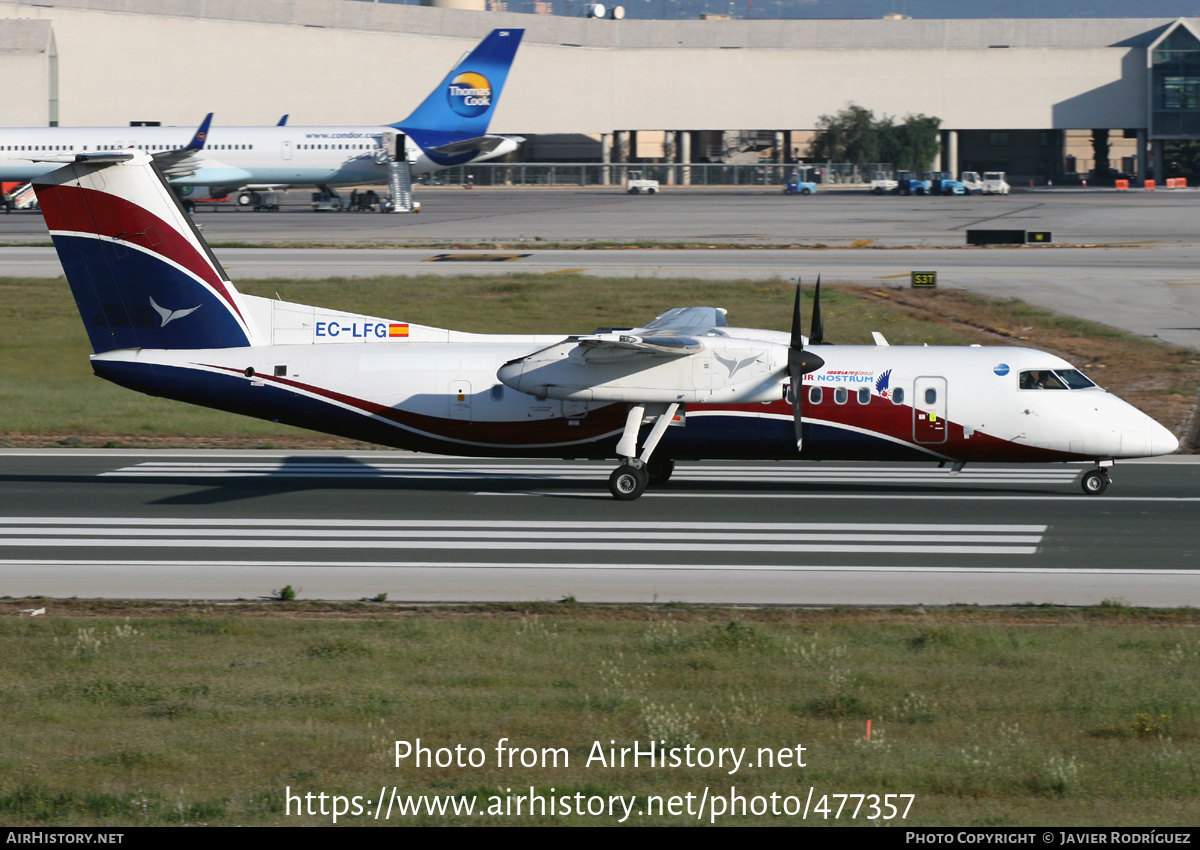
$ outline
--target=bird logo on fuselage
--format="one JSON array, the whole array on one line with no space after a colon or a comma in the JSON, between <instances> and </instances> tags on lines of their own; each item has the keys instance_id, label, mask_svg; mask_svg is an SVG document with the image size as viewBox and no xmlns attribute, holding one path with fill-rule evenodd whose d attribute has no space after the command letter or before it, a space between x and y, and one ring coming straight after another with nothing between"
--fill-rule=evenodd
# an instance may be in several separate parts
<instances>
[{"instance_id":1,"label":"bird logo on fuselage","mask_svg":"<svg viewBox=\"0 0 1200 850\"><path fill-rule=\"evenodd\" d=\"M731 359L727 359L718 354L713 353L714 358L729 370L729 377L732 378L736 373L756 360L764 353L760 351L752 353L747 357L741 359L739 353L729 352L735 356Z\"/></svg>"}]
</instances>

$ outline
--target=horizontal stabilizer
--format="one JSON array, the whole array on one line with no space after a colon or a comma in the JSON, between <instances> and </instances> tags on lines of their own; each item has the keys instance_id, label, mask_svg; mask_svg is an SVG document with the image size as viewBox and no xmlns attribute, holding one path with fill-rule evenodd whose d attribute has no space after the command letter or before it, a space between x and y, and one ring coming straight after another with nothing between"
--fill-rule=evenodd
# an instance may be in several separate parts
<instances>
[{"instance_id":1,"label":"horizontal stabilizer","mask_svg":"<svg viewBox=\"0 0 1200 850\"><path fill-rule=\"evenodd\" d=\"M451 142L425 149L429 152L445 157L455 157L468 154L475 157L493 153L499 148L507 143L514 142L518 144L525 140L520 137L490 135L475 138Z\"/></svg>"}]
</instances>

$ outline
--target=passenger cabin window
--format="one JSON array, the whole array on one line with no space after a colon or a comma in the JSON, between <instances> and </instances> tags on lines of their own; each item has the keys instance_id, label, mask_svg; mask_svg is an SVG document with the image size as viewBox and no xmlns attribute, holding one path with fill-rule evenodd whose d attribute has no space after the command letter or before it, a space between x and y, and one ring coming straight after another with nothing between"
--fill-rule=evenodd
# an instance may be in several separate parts
<instances>
[{"instance_id":1,"label":"passenger cabin window","mask_svg":"<svg viewBox=\"0 0 1200 850\"><path fill-rule=\"evenodd\" d=\"M811 386L809 392L809 402L812 404L820 404L823 396L822 388L818 386Z\"/></svg>"},{"instance_id":2,"label":"passenger cabin window","mask_svg":"<svg viewBox=\"0 0 1200 850\"><path fill-rule=\"evenodd\" d=\"M835 390L835 403L841 405L846 403L848 399L848 389L840 387Z\"/></svg>"},{"instance_id":3,"label":"passenger cabin window","mask_svg":"<svg viewBox=\"0 0 1200 850\"><path fill-rule=\"evenodd\" d=\"M897 387L892 392L892 402L898 405L904 403L905 393L903 387Z\"/></svg>"},{"instance_id":4,"label":"passenger cabin window","mask_svg":"<svg viewBox=\"0 0 1200 850\"><path fill-rule=\"evenodd\" d=\"M857 393L858 399L858 403L861 405L866 405L870 403L871 393L869 388L864 387L858 389Z\"/></svg>"},{"instance_id":5,"label":"passenger cabin window","mask_svg":"<svg viewBox=\"0 0 1200 850\"><path fill-rule=\"evenodd\" d=\"M924 395L925 404L932 405L937 402L937 390L934 388L926 388Z\"/></svg>"}]
</instances>

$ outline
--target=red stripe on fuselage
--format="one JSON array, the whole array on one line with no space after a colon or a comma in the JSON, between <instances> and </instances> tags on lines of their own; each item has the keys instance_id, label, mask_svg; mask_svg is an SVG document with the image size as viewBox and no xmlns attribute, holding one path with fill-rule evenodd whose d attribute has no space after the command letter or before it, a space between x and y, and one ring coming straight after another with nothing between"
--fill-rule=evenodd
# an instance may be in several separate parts
<instances>
[{"instance_id":1,"label":"red stripe on fuselage","mask_svg":"<svg viewBox=\"0 0 1200 850\"><path fill-rule=\"evenodd\" d=\"M1041 462L1089 459L1087 456L1024 444L1003 439L978 430L968 433L964 426L949 419L945 420L946 440L940 443L920 443L915 439L913 407L905 404L896 404L873 393L868 404L860 405L854 392L849 393L847 402L839 405L829 387L825 387L821 404L811 404L807 395L809 385L805 385L804 419L815 424L856 429L956 460L977 461ZM792 408L789 402L778 401L763 405L703 405L689 407L689 411L755 413L792 418Z\"/></svg>"},{"instance_id":2,"label":"red stripe on fuselage","mask_svg":"<svg viewBox=\"0 0 1200 850\"><path fill-rule=\"evenodd\" d=\"M118 240L144 249L184 268L213 288L241 320L245 322L227 287L207 258L197 247L174 227L143 208L125 199L97 190L68 185L47 186L35 184L41 208L49 230L98 235Z\"/></svg>"}]
</instances>

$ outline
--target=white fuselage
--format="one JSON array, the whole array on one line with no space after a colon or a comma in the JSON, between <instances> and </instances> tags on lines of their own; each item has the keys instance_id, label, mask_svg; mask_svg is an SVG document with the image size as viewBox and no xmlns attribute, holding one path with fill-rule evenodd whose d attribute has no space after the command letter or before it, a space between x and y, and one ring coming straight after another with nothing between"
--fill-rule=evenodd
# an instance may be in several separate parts
<instances>
[{"instance_id":1,"label":"white fuselage","mask_svg":"<svg viewBox=\"0 0 1200 850\"><path fill-rule=\"evenodd\" d=\"M390 127L365 125L336 127L211 127L203 149L195 153L200 165L192 175L171 178L172 185L237 188L249 185L335 185L376 184L387 183L386 157L380 146L381 135ZM98 128L0 128L0 181L28 181L58 168L74 153L137 149L153 154L184 148L192 138L196 128L172 127L106 127ZM433 161L411 138L406 137L406 152L414 176L444 167ZM481 161L510 153L519 143L511 139L493 151L471 161ZM57 162L36 161L57 157Z\"/></svg>"},{"instance_id":2,"label":"white fuselage","mask_svg":"<svg viewBox=\"0 0 1200 850\"><path fill-rule=\"evenodd\" d=\"M611 438L620 431L625 405L613 398L593 402L567 391L555 397L513 389L497 377L506 363L564 343L564 337L477 335L403 324L405 336L389 338L392 321L241 295L266 343L246 348L167 351L112 351L92 360L169 366L216 375L267 392L268 387L346 416L377 420L395 439L373 439L405 447L414 432L471 455L497 448L513 454L573 454L580 444ZM804 377L802 408L804 424L826 436L805 440L805 456L835 458L869 452L868 444L933 459L1011 461L1130 458L1170 453L1178 445L1173 435L1154 420L1098 386L1078 389L1020 389L1019 376L1027 370L1071 369L1061 358L1031 349L1000 347L818 346L826 365ZM733 358L717 356L738 345L739 328L729 328L726 344L680 359L688 366L665 377L651 369L628 378L628 401L648 400L658 382L690 394L685 418L689 426L714 425L720 437L705 440L705 457L738 457L766 452L770 447L744 445L766 426L778 426L782 448L791 429L792 409L784 397L786 358L764 357L768 370L743 383L748 394L723 401L721 392L697 393L695 380L715 389ZM746 350L778 346L786 352L787 335L746 330ZM322 431L320 413L308 420L280 419ZM569 426L539 432L539 423Z\"/></svg>"}]
</instances>

